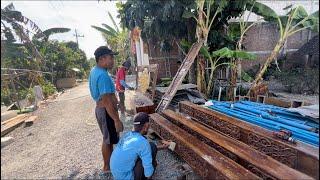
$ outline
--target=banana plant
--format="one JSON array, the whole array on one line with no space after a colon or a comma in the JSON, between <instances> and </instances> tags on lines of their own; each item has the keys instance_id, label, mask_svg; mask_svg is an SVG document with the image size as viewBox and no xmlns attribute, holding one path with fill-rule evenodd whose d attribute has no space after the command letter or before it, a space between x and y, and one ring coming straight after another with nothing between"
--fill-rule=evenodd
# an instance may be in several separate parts
<instances>
[{"instance_id":1,"label":"banana plant","mask_svg":"<svg viewBox=\"0 0 320 180\"><path fill-rule=\"evenodd\" d=\"M200 53L204 58L208 59L211 67L210 77L209 75L208 83L204 83L206 84L206 95L208 98L211 94L213 89L214 75L215 70L219 67L224 65L233 67L235 65L229 60L233 59L250 60L255 60L256 56L253 54L244 51L238 50L230 50L229 48L225 47L210 53L207 46L203 46L200 50ZM184 48L190 48L191 44L184 40L182 41L181 42L181 46Z\"/></svg>"},{"instance_id":2,"label":"banana plant","mask_svg":"<svg viewBox=\"0 0 320 180\"><path fill-rule=\"evenodd\" d=\"M99 31L103 34L104 37L109 37L107 36L114 37L118 36L120 32L119 28L115 22L115 21L111 14L110 13L109 11L108 13L109 17L111 20L113 24L114 28L108 25L103 23L103 24L101 25L105 27L100 27L92 25L91 27Z\"/></svg>"},{"instance_id":3,"label":"banana plant","mask_svg":"<svg viewBox=\"0 0 320 180\"><path fill-rule=\"evenodd\" d=\"M218 50L211 53L211 56L210 54L206 52L207 55L205 56L209 59L211 66L211 71L209 81L207 86L207 90L206 95L209 96L212 92L213 88L214 72L218 67L224 65L231 66L231 68L234 68L235 65L232 60L234 59L243 60L255 60L256 58L256 56L255 55L244 51L238 50L230 50L229 48L225 47L223 48ZM226 62L221 62L222 59L227 59L230 61ZM204 49L204 51L207 51L207 49Z\"/></svg>"},{"instance_id":4,"label":"banana plant","mask_svg":"<svg viewBox=\"0 0 320 180\"><path fill-rule=\"evenodd\" d=\"M268 57L256 76L254 81L248 93L249 96L250 93L258 84L262 78L262 77L271 63L276 59L288 38L294 34L301 31L305 29L309 29L314 31L319 32L319 10L313 13L308 15L307 11L301 6L295 7L291 5L284 8L284 10L290 10L286 15L282 16L279 15L269 7L259 2L255 2L254 4L251 4L253 12L258 15L262 16L266 21L276 22L278 25L280 35L278 41L269 57Z\"/></svg>"},{"instance_id":5,"label":"banana plant","mask_svg":"<svg viewBox=\"0 0 320 180\"><path fill-rule=\"evenodd\" d=\"M196 0L197 7L197 11L193 11L187 10L184 11L182 17L185 18L193 18L197 23L196 33L198 41L202 40L204 41L204 45L208 45L207 44L208 35L214 21L219 13L221 13L224 8L227 4L227 0L221 0L218 7L213 15L211 13L213 7L215 2L215 0ZM204 11L204 6L206 3L206 8Z\"/></svg>"},{"instance_id":6,"label":"banana plant","mask_svg":"<svg viewBox=\"0 0 320 180\"><path fill-rule=\"evenodd\" d=\"M108 15L114 27L111 27L111 26L104 23L102 25L103 27L96 26L92 25L91 27L95 29L100 32L107 43L111 48L119 52L119 56L116 56L117 61L117 65L120 65L129 55L130 57L129 38L128 40L129 33L127 29L126 28L120 29L116 23L109 11Z\"/></svg>"},{"instance_id":7,"label":"banana plant","mask_svg":"<svg viewBox=\"0 0 320 180\"><path fill-rule=\"evenodd\" d=\"M257 2L256 1L252 1L251 4L245 6L245 10L246 8L249 12L249 13L245 20L244 14L239 17L238 26L240 33L238 32L234 34L238 34L234 36L240 37L239 38L236 45L236 50L241 51L243 47L244 46L242 46L245 35L250 28L257 24L261 22L261 18L254 22L249 24L249 22L250 15L252 14L253 5ZM237 74L242 72L237 72L237 68L240 63L241 59L237 58L232 58L231 61L232 64L231 73L230 83L231 87L236 87ZM228 96L229 100L233 100L234 98L233 88L229 88L228 92ZM231 28L228 30L232 31ZM247 73L246 76L248 76Z\"/></svg>"},{"instance_id":8,"label":"banana plant","mask_svg":"<svg viewBox=\"0 0 320 180\"><path fill-rule=\"evenodd\" d=\"M25 26L31 27L31 30L35 32L33 33L39 36L44 36L43 32L41 30L37 25L37 24L28 18L24 16L23 16L21 12L16 10L13 4L12 2L1 10L1 24L3 28L0 33L4 33L9 43L13 43L16 41L13 35L13 31L20 39L20 41L30 49L33 55L37 61L39 63L43 62L43 58L36 47L30 39L29 35L30 31L30 30L24 27ZM7 26L7 24L11 24L11 27Z\"/></svg>"},{"instance_id":9,"label":"banana plant","mask_svg":"<svg viewBox=\"0 0 320 180\"><path fill-rule=\"evenodd\" d=\"M184 18L193 18L197 23L196 31L197 41L203 43L204 46L207 46L207 43L209 32L212 26L214 21L217 17L218 14L221 13L228 3L226 0L223 0L219 1L219 6L215 9L215 13L211 14L212 8L214 8L215 0L196 0L197 10L195 11L185 10L182 16ZM198 69L197 74L197 81L198 89L202 92L206 92L207 90L205 84L204 72L205 72L204 64L205 64L204 60L201 56L198 58L197 69ZM206 3L206 8L204 11L204 6Z\"/></svg>"},{"instance_id":10,"label":"banana plant","mask_svg":"<svg viewBox=\"0 0 320 180\"><path fill-rule=\"evenodd\" d=\"M33 36L33 38L38 39L43 38L43 41L47 42L48 41L50 36L58 33L65 33L70 31L72 29L66 28L50 28L45 30L41 33L44 35L37 34Z\"/></svg>"}]
</instances>

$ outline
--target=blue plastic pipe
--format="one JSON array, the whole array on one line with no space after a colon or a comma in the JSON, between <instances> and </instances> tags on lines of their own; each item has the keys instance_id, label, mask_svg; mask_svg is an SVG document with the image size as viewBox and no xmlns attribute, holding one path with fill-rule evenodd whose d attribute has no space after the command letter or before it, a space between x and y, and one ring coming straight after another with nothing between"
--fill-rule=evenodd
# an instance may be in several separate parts
<instances>
[{"instance_id":1,"label":"blue plastic pipe","mask_svg":"<svg viewBox=\"0 0 320 180\"><path fill-rule=\"evenodd\" d=\"M261 117L256 116L251 112L247 112L243 109L239 112L238 108L231 109L228 106L228 103L224 102L213 102L214 105L209 107L210 108L218 111L232 116L240 119L263 127L271 130L275 130L286 129L292 131L293 135L293 137L304 142L318 146L319 146L319 134L308 132L308 131L277 122L271 119L265 119ZM259 110L254 112L259 113ZM300 123L296 123L294 124L298 124Z\"/></svg>"}]
</instances>

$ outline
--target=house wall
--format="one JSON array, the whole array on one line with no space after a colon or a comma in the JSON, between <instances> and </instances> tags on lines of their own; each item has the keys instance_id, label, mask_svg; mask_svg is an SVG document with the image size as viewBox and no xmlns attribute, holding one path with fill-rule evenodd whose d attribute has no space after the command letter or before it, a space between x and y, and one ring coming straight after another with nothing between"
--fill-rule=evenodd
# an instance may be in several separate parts
<instances>
[{"instance_id":1,"label":"house wall","mask_svg":"<svg viewBox=\"0 0 320 180\"><path fill-rule=\"evenodd\" d=\"M172 48L169 53L161 52L159 43L155 41L150 40L147 42L145 42L148 53L149 57L149 63L152 64L159 64L158 81L161 78L171 77L172 78L174 77L180 65L178 61L182 62L183 60L178 48L175 43L172 43ZM171 74L166 73L166 67L165 63L166 61L165 57L169 57L170 67L170 72Z\"/></svg>"}]
</instances>

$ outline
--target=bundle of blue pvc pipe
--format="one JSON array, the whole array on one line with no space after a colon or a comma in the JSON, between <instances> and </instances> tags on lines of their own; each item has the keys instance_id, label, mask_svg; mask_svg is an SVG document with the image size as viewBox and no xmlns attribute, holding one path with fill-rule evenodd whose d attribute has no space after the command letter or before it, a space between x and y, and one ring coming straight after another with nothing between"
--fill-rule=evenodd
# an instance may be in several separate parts
<instances>
[{"instance_id":1,"label":"bundle of blue pvc pipe","mask_svg":"<svg viewBox=\"0 0 320 180\"><path fill-rule=\"evenodd\" d=\"M210 100L212 105L206 106L209 108L222 113L267 129L273 131L286 130L292 132L292 137L295 139L314 146L319 147L319 124L311 120L307 117L305 117L297 113L289 111L284 108L255 102L247 101L227 102L223 102L212 100Z\"/></svg>"}]
</instances>

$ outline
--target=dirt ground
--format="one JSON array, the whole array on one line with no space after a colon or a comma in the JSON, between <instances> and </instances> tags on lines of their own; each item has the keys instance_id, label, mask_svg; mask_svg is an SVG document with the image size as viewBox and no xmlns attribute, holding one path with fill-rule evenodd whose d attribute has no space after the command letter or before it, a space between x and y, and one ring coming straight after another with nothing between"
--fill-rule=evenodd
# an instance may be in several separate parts
<instances>
[{"instance_id":1,"label":"dirt ground","mask_svg":"<svg viewBox=\"0 0 320 180\"><path fill-rule=\"evenodd\" d=\"M44 107L38 109L33 114L38 116L38 120L30 127L19 127L7 135L15 138L13 143L1 149L1 179L59 179L63 178L98 179L113 179L109 176L103 176L101 173L102 164L101 145L102 136L94 116L94 109L95 105L89 94L88 83L84 82L78 86L67 91L61 95L55 100L49 103ZM182 174L178 167L185 163L173 153L168 150L158 152L157 156L158 166L154 175L154 179L174 179ZM132 122L131 117L127 117L124 121L125 131L130 131Z\"/></svg>"},{"instance_id":2,"label":"dirt ground","mask_svg":"<svg viewBox=\"0 0 320 180\"><path fill-rule=\"evenodd\" d=\"M312 95L300 94L294 94L285 92L285 90L284 86L280 82L276 80L271 80L273 81L268 81L268 87L269 91L274 93L280 98L282 98L288 100L293 100L304 101L308 102L312 104L319 104L319 95L317 94Z\"/></svg>"}]
</instances>

